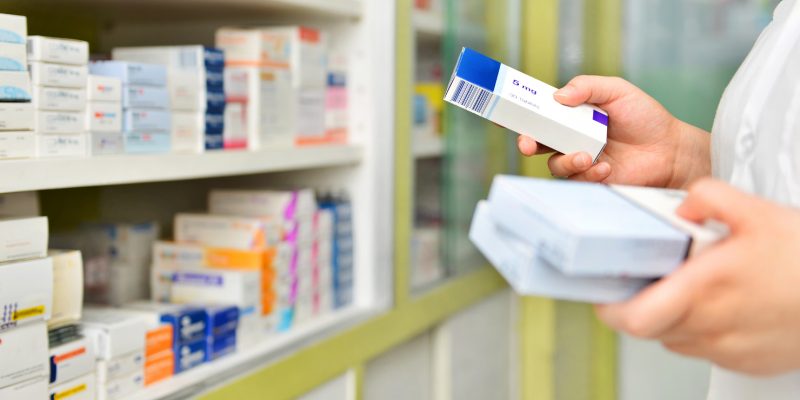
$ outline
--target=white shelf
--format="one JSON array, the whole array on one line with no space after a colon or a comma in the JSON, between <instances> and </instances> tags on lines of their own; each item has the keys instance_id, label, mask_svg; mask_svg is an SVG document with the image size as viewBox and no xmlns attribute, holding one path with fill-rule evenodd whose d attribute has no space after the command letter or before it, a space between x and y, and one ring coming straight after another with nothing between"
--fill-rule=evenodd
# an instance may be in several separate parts
<instances>
[{"instance_id":1,"label":"white shelf","mask_svg":"<svg viewBox=\"0 0 800 400\"><path fill-rule=\"evenodd\" d=\"M265 337L261 343L199 366L148 387L125 399L128 400L157 400L194 397L203 392L262 367L293 350L298 349L313 342L323 339L376 315L374 311L352 307L322 316L305 324L293 328L288 332Z\"/></svg>"},{"instance_id":2,"label":"white shelf","mask_svg":"<svg viewBox=\"0 0 800 400\"><path fill-rule=\"evenodd\" d=\"M197 154L122 155L67 159L0 160L0 193L36 190L180 180L253 174L352 165L360 163L363 152L361 146L339 145L264 151L222 151Z\"/></svg>"},{"instance_id":3,"label":"white shelf","mask_svg":"<svg viewBox=\"0 0 800 400\"><path fill-rule=\"evenodd\" d=\"M441 157L444 153L444 141L441 136L425 135L420 135L412 137L412 153L415 159L421 159Z\"/></svg>"},{"instance_id":4,"label":"white shelf","mask_svg":"<svg viewBox=\"0 0 800 400\"><path fill-rule=\"evenodd\" d=\"M127 16L143 16L162 17L166 15L186 15L191 16L202 15L208 12L220 12L222 16L233 15L247 15L256 16L260 13L266 13L283 12L343 18L360 18L363 13L363 4L361 0L215 0L139 0L135 1L125 0L74 0L69 6L89 6L98 11L122 11ZM58 4L60 1L49 0L44 3Z\"/></svg>"},{"instance_id":5,"label":"white shelf","mask_svg":"<svg viewBox=\"0 0 800 400\"><path fill-rule=\"evenodd\" d=\"M445 29L444 16L440 14L432 12L415 11L413 17L414 28L420 38L434 39L441 38L444 34Z\"/></svg>"}]
</instances>

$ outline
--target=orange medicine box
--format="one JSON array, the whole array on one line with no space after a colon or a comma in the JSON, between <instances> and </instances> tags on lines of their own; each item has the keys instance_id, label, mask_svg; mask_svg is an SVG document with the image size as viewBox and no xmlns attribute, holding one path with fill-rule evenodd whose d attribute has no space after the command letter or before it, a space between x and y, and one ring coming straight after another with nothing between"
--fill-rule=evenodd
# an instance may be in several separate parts
<instances>
[{"instance_id":1,"label":"orange medicine box","mask_svg":"<svg viewBox=\"0 0 800 400\"><path fill-rule=\"evenodd\" d=\"M173 347L173 326L170 324L163 324L155 328L151 329L146 332L145 347L145 359L147 363L151 357L166 351L171 351Z\"/></svg>"},{"instance_id":2,"label":"orange medicine box","mask_svg":"<svg viewBox=\"0 0 800 400\"><path fill-rule=\"evenodd\" d=\"M147 357L146 360L144 370L144 382L145 386L164 380L174 375L174 371L175 359L173 351L171 349Z\"/></svg>"}]
</instances>

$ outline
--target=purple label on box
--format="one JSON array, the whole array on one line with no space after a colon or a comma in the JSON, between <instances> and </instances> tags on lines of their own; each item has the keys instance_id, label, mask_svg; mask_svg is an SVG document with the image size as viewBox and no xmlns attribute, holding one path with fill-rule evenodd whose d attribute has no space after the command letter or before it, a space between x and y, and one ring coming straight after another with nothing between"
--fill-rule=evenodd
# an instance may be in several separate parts
<instances>
[{"instance_id":1,"label":"purple label on box","mask_svg":"<svg viewBox=\"0 0 800 400\"><path fill-rule=\"evenodd\" d=\"M608 120L608 115L602 113L596 110L594 110L593 115L593 120L602 124L605 126L608 126L609 118Z\"/></svg>"}]
</instances>

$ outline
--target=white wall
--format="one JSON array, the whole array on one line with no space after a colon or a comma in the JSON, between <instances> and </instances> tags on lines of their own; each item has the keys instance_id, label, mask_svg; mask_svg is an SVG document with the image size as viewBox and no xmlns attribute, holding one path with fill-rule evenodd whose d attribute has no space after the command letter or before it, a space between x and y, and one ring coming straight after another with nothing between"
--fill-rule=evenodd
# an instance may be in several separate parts
<instances>
[{"instance_id":1,"label":"white wall","mask_svg":"<svg viewBox=\"0 0 800 400\"><path fill-rule=\"evenodd\" d=\"M363 400L430 400L432 396L431 339L429 334L424 334L395 348L371 361L366 365L364 375Z\"/></svg>"}]
</instances>

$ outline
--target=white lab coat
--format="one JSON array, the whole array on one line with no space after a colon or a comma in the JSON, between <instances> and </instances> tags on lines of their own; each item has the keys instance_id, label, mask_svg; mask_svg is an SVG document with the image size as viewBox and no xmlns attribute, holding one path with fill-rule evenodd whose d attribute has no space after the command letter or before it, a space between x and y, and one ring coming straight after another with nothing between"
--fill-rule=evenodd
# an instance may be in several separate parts
<instances>
[{"instance_id":1,"label":"white lab coat","mask_svg":"<svg viewBox=\"0 0 800 400\"><path fill-rule=\"evenodd\" d=\"M716 115L712 135L712 169L715 177L729 182L740 189L783 204L800 207L800 0L783 0L775 10L773 21L760 36L752 50L726 89ZM771 378L755 378L715 368L712 373L708 400L765 399L774 400L800 399L800 371Z\"/></svg>"}]
</instances>

